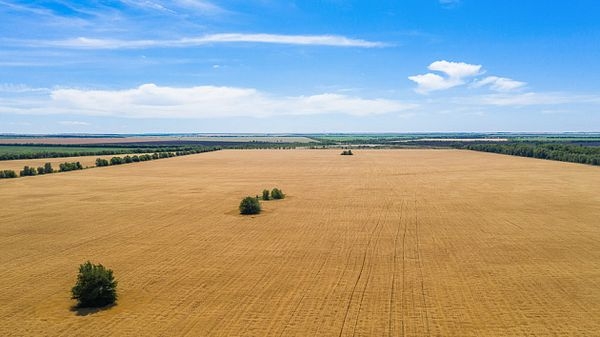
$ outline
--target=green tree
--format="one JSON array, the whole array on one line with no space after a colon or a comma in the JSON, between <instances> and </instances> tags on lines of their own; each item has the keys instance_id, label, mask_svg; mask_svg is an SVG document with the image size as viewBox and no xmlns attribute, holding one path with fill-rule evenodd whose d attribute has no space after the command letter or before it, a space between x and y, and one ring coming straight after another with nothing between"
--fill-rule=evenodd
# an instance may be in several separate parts
<instances>
[{"instance_id":1,"label":"green tree","mask_svg":"<svg viewBox=\"0 0 600 337\"><path fill-rule=\"evenodd\" d=\"M266 189L264 191L263 189L262 195L262 199L265 200L269 200L270 198L270 191Z\"/></svg>"},{"instance_id":2,"label":"green tree","mask_svg":"<svg viewBox=\"0 0 600 337\"><path fill-rule=\"evenodd\" d=\"M52 169L52 164L48 162L44 164L44 173L49 174L49 173L53 173L54 171L53 167Z\"/></svg>"},{"instance_id":3,"label":"green tree","mask_svg":"<svg viewBox=\"0 0 600 337\"><path fill-rule=\"evenodd\" d=\"M80 265L76 283L72 290L72 298L78 301L78 307L100 307L112 304L116 301L117 297L116 287L118 282L114 279L112 270L106 268L100 264L95 265L89 261Z\"/></svg>"},{"instance_id":4,"label":"green tree","mask_svg":"<svg viewBox=\"0 0 600 337\"><path fill-rule=\"evenodd\" d=\"M9 178L16 178L17 176L16 172L12 170L0 170L0 179Z\"/></svg>"},{"instance_id":5,"label":"green tree","mask_svg":"<svg viewBox=\"0 0 600 337\"><path fill-rule=\"evenodd\" d=\"M96 161L96 166L99 167L107 166L109 165L109 161L105 159L101 158L97 158Z\"/></svg>"},{"instance_id":6,"label":"green tree","mask_svg":"<svg viewBox=\"0 0 600 337\"><path fill-rule=\"evenodd\" d=\"M110 160L110 165L117 165L124 164L124 159L120 157L112 157Z\"/></svg>"},{"instance_id":7,"label":"green tree","mask_svg":"<svg viewBox=\"0 0 600 337\"><path fill-rule=\"evenodd\" d=\"M285 194L281 190L277 188L273 188L271 192L271 198L274 199L283 199L285 198Z\"/></svg>"},{"instance_id":8,"label":"green tree","mask_svg":"<svg viewBox=\"0 0 600 337\"><path fill-rule=\"evenodd\" d=\"M248 215L251 214L257 214L261 212L261 207L259 202L257 198L248 196L242 200L239 206L240 214Z\"/></svg>"}]
</instances>

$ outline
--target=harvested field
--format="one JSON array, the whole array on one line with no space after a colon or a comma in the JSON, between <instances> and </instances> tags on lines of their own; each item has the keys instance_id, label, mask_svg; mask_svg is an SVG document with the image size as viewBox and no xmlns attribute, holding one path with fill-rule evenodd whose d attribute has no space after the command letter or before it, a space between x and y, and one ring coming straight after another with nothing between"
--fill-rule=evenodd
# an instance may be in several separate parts
<instances>
[{"instance_id":1,"label":"harvested field","mask_svg":"<svg viewBox=\"0 0 600 337\"><path fill-rule=\"evenodd\" d=\"M0 335L109 336L596 336L600 330L600 173L599 167L457 150L356 150L354 156L340 156L337 150L229 150L48 176L0 181L0 304ZM119 282L119 305L99 312L71 311L70 289L74 283L78 265L88 259L112 267ZM244 218L236 213L240 198L277 186L289 195L285 200L263 202L264 213Z\"/></svg>"},{"instance_id":2,"label":"harvested field","mask_svg":"<svg viewBox=\"0 0 600 337\"><path fill-rule=\"evenodd\" d=\"M49 158L29 159L0 161L0 170L13 170L18 173L26 165L32 167L44 166L44 163L50 162L55 170L58 170L59 164L67 162L75 162L79 161L83 167L94 167L97 158L101 158L109 160L113 157L123 157L127 155L132 156L137 154L117 154L113 155L106 155L84 156L69 157Z\"/></svg>"}]
</instances>

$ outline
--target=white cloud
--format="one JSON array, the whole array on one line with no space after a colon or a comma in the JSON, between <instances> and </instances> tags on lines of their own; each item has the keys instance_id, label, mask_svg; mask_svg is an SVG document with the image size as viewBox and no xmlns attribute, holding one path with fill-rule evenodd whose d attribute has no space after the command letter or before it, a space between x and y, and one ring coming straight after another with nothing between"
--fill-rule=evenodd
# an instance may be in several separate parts
<instances>
[{"instance_id":1,"label":"white cloud","mask_svg":"<svg viewBox=\"0 0 600 337\"><path fill-rule=\"evenodd\" d=\"M462 84L463 82L453 79L445 78L439 75L431 73L427 73L427 74L411 76L407 78L411 80L418 84L416 91L420 93L427 93L431 91L443 90L451 88Z\"/></svg>"},{"instance_id":2,"label":"white cloud","mask_svg":"<svg viewBox=\"0 0 600 337\"><path fill-rule=\"evenodd\" d=\"M578 102L593 102L593 97L570 95L559 93L540 93L528 92L530 93L514 94L501 94L485 95L476 97L470 102L475 104L482 105L509 106L521 106L544 105L555 105Z\"/></svg>"},{"instance_id":3,"label":"white cloud","mask_svg":"<svg viewBox=\"0 0 600 337\"><path fill-rule=\"evenodd\" d=\"M152 84L145 84L136 88L121 90L54 89L46 98L36 98L33 102L29 96L26 101L0 99L0 110L9 113L34 114L69 114L103 116L114 116L134 118L208 118L231 117L266 117L278 115L298 115L331 114L335 113L360 116L398 112L414 109L416 105L395 100L383 99L372 99L329 93L306 96L293 96L283 97L271 95L251 88L204 86L182 88L159 86Z\"/></svg>"},{"instance_id":4,"label":"white cloud","mask_svg":"<svg viewBox=\"0 0 600 337\"><path fill-rule=\"evenodd\" d=\"M446 77L441 76L433 73L429 73L421 75L418 75L407 77L412 81L416 82L418 86L416 90L419 93L425 94L432 91L443 90L458 86L466 83L465 78L476 76L480 73L482 66L478 65L469 64L461 62L451 62L443 60L431 63L428 67L429 70L445 73Z\"/></svg>"},{"instance_id":5,"label":"white cloud","mask_svg":"<svg viewBox=\"0 0 600 337\"><path fill-rule=\"evenodd\" d=\"M449 5L456 4L460 3L460 0L439 0L439 3L443 5Z\"/></svg>"},{"instance_id":6,"label":"white cloud","mask_svg":"<svg viewBox=\"0 0 600 337\"><path fill-rule=\"evenodd\" d=\"M443 60L441 61L437 61L430 64L428 68L429 70L442 72L446 74L451 78L461 78L475 76L479 74L481 70L482 66L480 65L475 65L462 62L451 62Z\"/></svg>"},{"instance_id":7,"label":"white cloud","mask_svg":"<svg viewBox=\"0 0 600 337\"><path fill-rule=\"evenodd\" d=\"M62 125L69 126L87 126L91 125L91 124L87 122L77 121L59 121L58 123Z\"/></svg>"},{"instance_id":8,"label":"white cloud","mask_svg":"<svg viewBox=\"0 0 600 337\"><path fill-rule=\"evenodd\" d=\"M487 86L491 89L495 91L504 92L515 90L524 87L527 83L509 79L511 78L506 78L494 76L490 76L481 80L475 81L472 86L476 88Z\"/></svg>"},{"instance_id":9,"label":"white cloud","mask_svg":"<svg viewBox=\"0 0 600 337\"><path fill-rule=\"evenodd\" d=\"M169 40L131 40L109 39L100 39L81 37L72 39L44 41L22 41L17 44L33 47L52 47L82 49L134 49L151 48L174 47L190 47L221 43L256 43L323 46L344 47L357 47L366 48L383 47L387 45L385 43L350 38L342 36L332 35L296 35L262 34L228 33L222 33L220 34L210 34L198 37L191 37Z\"/></svg>"}]
</instances>

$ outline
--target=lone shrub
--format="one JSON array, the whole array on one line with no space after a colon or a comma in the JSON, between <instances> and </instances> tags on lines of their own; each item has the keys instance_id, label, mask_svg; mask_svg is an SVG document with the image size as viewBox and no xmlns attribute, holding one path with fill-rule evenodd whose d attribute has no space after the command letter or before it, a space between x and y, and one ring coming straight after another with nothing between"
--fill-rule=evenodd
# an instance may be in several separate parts
<instances>
[{"instance_id":1,"label":"lone shrub","mask_svg":"<svg viewBox=\"0 0 600 337\"><path fill-rule=\"evenodd\" d=\"M270 191L266 189L264 191L263 189L262 195L262 199L265 200L269 200L270 198Z\"/></svg>"},{"instance_id":2,"label":"lone shrub","mask_svg":"<svg viewBox=\"0 0 600 337\"><path fill-rule=\"evenodd\" d=\"M252 214L256 214L260 213L261 209L260 203L259 202L257 198L252 197L248 196L242 200L239 207L240 213L241 214L247 215Z\"/></svg>"},{"instance_id":3,"label":"lone shrub","mask_svg":"<svg viewBox=\"0 0 600 337\"><path fill-rule=\"evenodd\" d=\"M277 188L273 188L273 190L271 192L271 198L274 199L284 199L285 195L284 194L281 190Z\"/></svg>"},{"instance_id":4,"label":"lone shrub","mask_svg":"<svg viewBox=\"0 0 600 337\"><path fill-rule=\"evenodd\" d=\"M78 301L78 307L100 307L112 304L116 301L117 297L116 289L117 283L114 279L112 270L106 268L100 264L96 265L88 261L80 266L76 284L72 289L72 298Z\"/></svg>"},{"instance_id":5,"label":"lone shrub","mask_svg":"<svg viewBox=\"0 0 600 337\"><path fill-rule=\"evenodd\" d=\"M340 154L343 155L353 155L353 154L351 150L345 150Z\"/></svg>"}]
</instances>

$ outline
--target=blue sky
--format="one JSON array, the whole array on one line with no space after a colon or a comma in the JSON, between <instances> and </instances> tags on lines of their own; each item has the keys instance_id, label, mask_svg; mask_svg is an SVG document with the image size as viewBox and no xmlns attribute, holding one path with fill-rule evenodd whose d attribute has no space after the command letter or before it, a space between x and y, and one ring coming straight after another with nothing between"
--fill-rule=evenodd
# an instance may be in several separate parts
<instances>
[{"instance_id":1,"label":"blue sky","mask_svg":"<svg viewBox=\"0 0 600 337\"><path fill-rule=\"evenodd\" d=\"M349 1L196 0L22 1L0 0L0 133L133 133L156 132L411 132L446 131L600 131L600 4L596 1L486 1L464 0Z\"/></svg>"}]
</instances>

